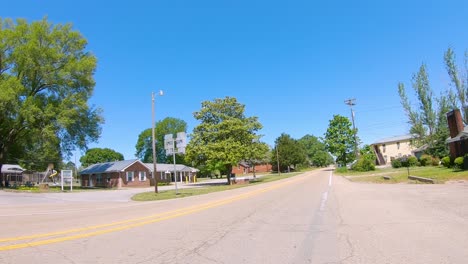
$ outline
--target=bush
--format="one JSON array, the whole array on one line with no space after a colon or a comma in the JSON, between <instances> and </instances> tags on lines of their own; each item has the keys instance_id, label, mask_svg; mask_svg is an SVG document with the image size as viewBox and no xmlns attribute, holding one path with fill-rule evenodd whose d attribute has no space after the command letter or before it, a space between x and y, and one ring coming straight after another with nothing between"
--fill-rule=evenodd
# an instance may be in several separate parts
<instances>
[{"instance_id":1,"label":"bush","mask_svg":"<svg viewBox=\"0 0 468 264\"><path fill-rule=\"evenodd\" d=\"M416 166L418 163L418 161L416 157L414 156L409 156L407 159L408 165L411 167Z\"/></svg>"},{"instance_id":2,"label":"bush","mask_svg":"<svg viewBox=\"0 0 468 264\"><path fill-rule=\"evenodd\" d=\"M346 166L342 166L344 167L340 167L336 168L336 172L339 173L344 173L348 172L348 170Z\"/></svg>"},{"instance_id":3,"label":"bush","mask_svg":"<svg viewBox=\"0 0 468 264\"><path fill-rule=\"evenodd\" d=\"M431 162L432 166L439 166L440 164L440 159L436 157L432 158L432 164Z\"/></svg>"},{"instance_id":4,"label":"bush","mask_svg":"<svg viewBox=\"0 0 468 264\"><path fill-rule=\"evenodd\" d=\"M432 157L429 155L427 155L425 154L421 156L420 161L421 166L428 166L432 164Z\"/></svg>"},{"instance_id":5,"label":"bush","mask_svg":"<svg viewBox=\"0 0 468 264\"><path fill-rule=\"evenodd\" d=\"M394 168L398 168L402 167L402 163L400 159L400 158L396 159L393 159L391 162L392 167Z\"/></svg>"},{"instance_id":6,"label":"bush","mask_svg":"<svg viewBox=\"0 0 468 264\"><path fill-rule=\"evenodd\" d=\"M354 165L353 163L352 169L356 171L362 171L360 172L375 170L375 161L374 157L368 154L364 154L366 155L362 155Z\"/></svg>"},{"instance_id":7,"label":"bush","mask_svg":"<svg viewBox=\"0 0 468 264\"><path fill-rule=\"evenodd\" d=\"M446 156L447 157L442 158L441 162L443 166L449 168L451 166L451 162L450 157Z\"/></svg>"},{"instance_id":8,"label":"bush","mask_svg":"<svg viewBox=\"0 0 468 264\"><path fill-rule=\"evenodd\" d=\"M454 162L454 167L458 169L463 169L464 158L462 157L457 157Z\"/></svg>"}]
</instances>

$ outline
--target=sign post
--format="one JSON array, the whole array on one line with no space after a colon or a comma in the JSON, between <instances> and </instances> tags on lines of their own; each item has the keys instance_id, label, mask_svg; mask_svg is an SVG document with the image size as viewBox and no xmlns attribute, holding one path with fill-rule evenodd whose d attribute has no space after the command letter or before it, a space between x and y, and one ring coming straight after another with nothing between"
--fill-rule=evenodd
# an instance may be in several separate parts
<instances>
[{"instance_id":1,"label":"sign post","mask_svg":"<svg viewBox=\"0 0 468 264\"><path fill-rule=\"evenodd\" d=\"M178 194L177 179L176 162L175 158L175 154L181 154L185 153L186 143L186 133L184 132L179 132L178 131L176 139L175 137L174 139L172 134L166 134L164 137L164 144L166 152L166 155L173 155L174 172L175 188L176 194Z\"/></svg>"},{"instance_id":2,"label":"sign post","mask_svg":"<svg viewBox=\"0 0 468 264\"><path fill-rule=\"evenodd\" d=\"M61 173L61 190L64 191L64 181L69 181L70 183L70 191L74 190L73 189L73 171L71 170L62 170Z\"/></svg>"}]
</instances>

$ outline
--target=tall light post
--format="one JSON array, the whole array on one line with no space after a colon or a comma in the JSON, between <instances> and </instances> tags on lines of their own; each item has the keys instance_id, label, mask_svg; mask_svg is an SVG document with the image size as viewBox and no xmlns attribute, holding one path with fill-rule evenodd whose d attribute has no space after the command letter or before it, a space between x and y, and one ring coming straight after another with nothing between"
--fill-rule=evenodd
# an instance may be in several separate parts
<instances>
[{"instance_id":1,"label":"tall light post","mask_svg":"<svg viewBox=\"0 0 468 264\"><path fill-rule=\"evenodd\" d=\"M152 145L153 165L153 176L155 188L155 193L158 193L157 178L156 179L157 169L157 158L156 153L155 134L155 95L153 91L152 94ZM159 96L163 96L163 92L161 89L159 92Z\"/></svg>"}]
</instances>

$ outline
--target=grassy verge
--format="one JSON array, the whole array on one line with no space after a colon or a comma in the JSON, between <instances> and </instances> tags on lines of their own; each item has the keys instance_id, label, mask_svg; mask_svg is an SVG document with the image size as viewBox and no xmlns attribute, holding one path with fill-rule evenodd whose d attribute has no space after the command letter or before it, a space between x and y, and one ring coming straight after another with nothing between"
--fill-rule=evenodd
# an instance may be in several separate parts
<instances>
[{"instance_id":1,"label":"grassy verge","mask_svg":"<svg viewBox=\"0 0 468 264\"><path fill-rule=\"evenodd\" d=\"M283 179L295 176L305 172L295 172L293 173L282 173L281 175L273 174L267 175L256 179L251 181L247 184L221 185L208 185L204 187L185 189L180 189L178 194L175 193L175 190L162 191L158 193L150 192L146 192L137 194L132 197L132 200L137 201L150 201L172 199L205 194L209 193L222 191L240 188L254 185L269 182Z\"/></svg>"},{"instance_id":2,"label":"grassy verge","mask_svg":"<svg viewBox=\"0 0 468 264\"><path fill-rule=\"evenodd\" d=\"M383 169L377 169L376 171L368 172L352 172L350 171L336 174L340 175L345 176L352 181L357 182L388 183L402 183L406 182L411 183L421 183L416 181L408 180L408 172L407 168L400 168L396 169L390 168ZM438 183L443 183L450 180L468 180L468 171L456 170L450 168L440 167L435 167L429 166L427 167L410 167L409 174L413 176L418 176L433 179ZM384 179L383 176L388 176L391 178L388 180Z\"/></svg>"},{"instance_id":3,"label":"grassy verge","mask_svg":"<svg viewBox=\"0 0 468 264\"><path fill-rule=\"evenodd\" d=\"M18 192L39 193L53 193L62 192L61 188L61 186L49 186L49 188L45 190L41 190L38 186L29 187L23 186L18 186L20 187L12 188L3 188L4 191ZM94 188L77 186L73 186L73 192L77 191L78 192L86 191L107 190L111 190L111 188ZM63 192L70 192L70 186L64 186L64 190Z\"/></svg>"}]
</instances>

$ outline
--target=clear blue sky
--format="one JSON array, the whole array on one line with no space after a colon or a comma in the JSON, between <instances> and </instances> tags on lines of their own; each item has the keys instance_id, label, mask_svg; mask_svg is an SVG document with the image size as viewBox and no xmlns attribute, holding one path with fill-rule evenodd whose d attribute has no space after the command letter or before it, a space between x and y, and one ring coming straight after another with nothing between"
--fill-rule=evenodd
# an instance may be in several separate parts
<instances>
[{"instance_id":1,"label":"clear blue sky","mask_svg":"<svg viewBox=\"0 0 468 264\"><path fill-rule=\"evenodd\" d=\"M217 0L181 1L90 1L1 1L0 17L25 18L30 21L47 17L53 23L71 23L89 42L88 48L98 59L95 91L91 103L104 109L105 122L99 142L89 147L108 147L120 152L128 159L133 158L138 134L151 126L151 91L165 90L165 96L156 98L157 120L170 116L183 119L189 124L189 133L198 124L191 114L199 109L201 101L228 96L235 97L246 106L247 115L258 116L263 126L263 140L271 145L283 131L298 139L306 134L323 136L333 115L338 114L350 117L350 110L343 100L356 97L356 122L362 142L367 145L378 139L408 133L408 125L397 94L397 82L403 82L410 88L412 74L417 71L422 62L427 64L432 87L437 95L449 87L449 80L443 64L443 54L450 45L455 51L461 66L464 52L468 47L468 1L221 1Z\"/></svg>"}]
</instances>

